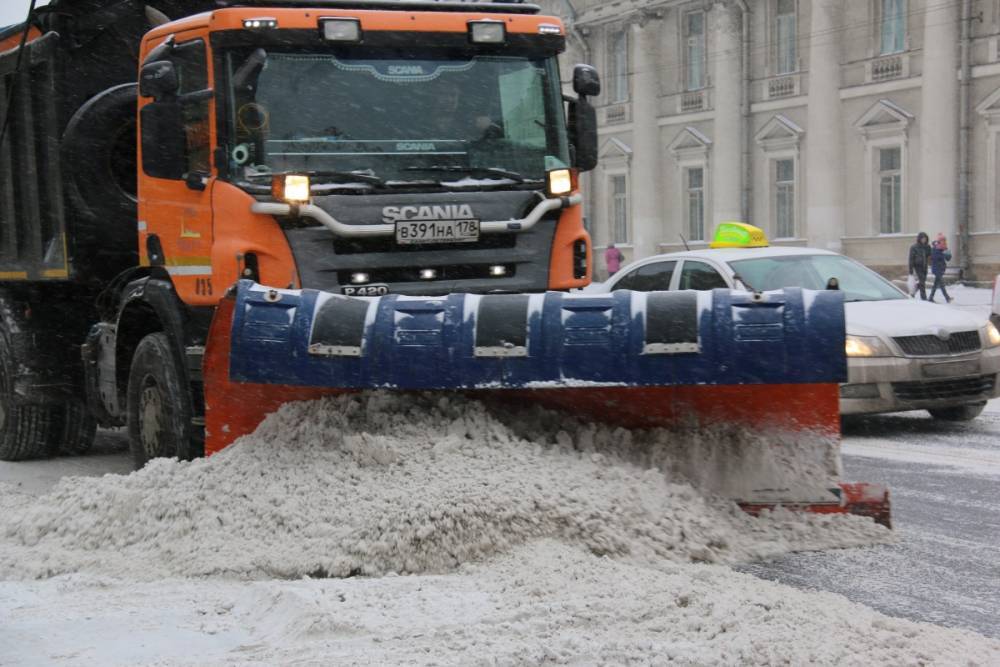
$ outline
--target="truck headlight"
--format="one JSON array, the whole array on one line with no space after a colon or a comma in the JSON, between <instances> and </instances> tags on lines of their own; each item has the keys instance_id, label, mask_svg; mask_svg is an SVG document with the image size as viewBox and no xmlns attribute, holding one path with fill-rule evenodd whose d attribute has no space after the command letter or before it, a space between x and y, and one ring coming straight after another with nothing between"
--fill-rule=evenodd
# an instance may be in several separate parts
<instances>
[{"instance_id":1,"label":"truck headlight","mask_svg":"<svg viewBox=\"0 0 1000 667\"><path fill-rule=\"evenodd\" d=\"M1000 332L992 322L988 322L985 327L985 338L987 343L987 347L993 347L1000 346Z\"/></svg>"},{"instance_id":2,"label":"truck headlight","mask_svg":"<svg viewBox=\"0 0 1000 667\"><path fill-rule=\"evenodd\" d=\"M469 36L471 43L501 44L505 42L506 38L506 28L503 21L493 20L482 20L468 22Z\"/></svg>"},{"instance_id":3,"label":"truck headlight","mask_svg":"<svg viewBox=\"0 0 1000 667\"><path fill-rule=\"evenodd\" d=\"M551 195L556 196L567 194L572 190L572 181L570 169L556 169L548 172L547 176L548 186L548 190Z\"/></svg>"},{"instance_id":4,"label":"truck headlight","mask_svg":"<svg viewBox=\"0 0 1000 667\"><path fill-rule=\"evenodd\" d=\"M335 42L351 42L356 43L361 41L362 37L362 33L359 19L349 18L325 18L320 20L321 29L325 40Z\"/></svg>"},{"instance_id":5,"label":"truck headlight","mask_svg":"<svg viewBox=\"0 0 1000 667\"><path fill-rule=\"evenodd\" d=\"M880 357L893 356L892 352L884 342L878 337L860 336L847 335L845 345L845 352L848 357Z\"/></svg>"},{"instance_id":6,"label":"truck headlight","mask_svg":"<svg viewBox=\"0 0 1000 667\"><path fill-rule=\"evenodd\" d=\"M308 175L294 174L280 174L274 176L272 180L272 194L275 199L283 200L292 204L304 204L310 202L310 178Z\"/></svg>"}]
</instances>

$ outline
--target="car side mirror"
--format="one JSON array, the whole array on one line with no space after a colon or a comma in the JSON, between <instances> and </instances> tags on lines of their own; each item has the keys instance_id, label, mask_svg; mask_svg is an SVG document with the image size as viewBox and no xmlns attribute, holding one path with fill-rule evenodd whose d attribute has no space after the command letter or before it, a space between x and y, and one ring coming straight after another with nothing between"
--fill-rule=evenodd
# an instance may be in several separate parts
<instances>
[{"instance_id":1,"label":"car side mirror","mask_svg":"<svg viewBox=\"0 0 1000 667\"><path fill-rule=\"evenodd\" d=\"M569 101L569 138L574 149L573 164L579 171L584 172L594 169L598 162L598 140L596 110L585 98Z\"/></svg>"},{"instance_id":2,"label":"car side mirror","mask_svg":"<svg viewBox=\"0 0 1000 667\"><path fill-rule=\"evenodd\" d=\"M142 166L145 173L151 177L177 180L182 179L187 170L186 141L181 104L176 101L162 101L148 104L141 109L140 116L142 155Z\"/></svg>"},{"instance_id":3,"label":"car side mirror","mask_svg":"<svg viewBox=\"0 0 1000 667\"><path fill-rule=\"evenodd\" d=\"M573 76L573 88L577 95L585 97L599 95L601 88L600 78L596 69L590 65L578 64L574 67Z\"/></svg>"},{"instance_id":4,"label":"car side mirror","mask_svg":"<svg viewBox=\"0 0 1000 667\"><path fill-rule=\"evenodd\" d=\"M141 97L151 97L158 101L177 95L179 88L179 82L176 70L173 62L162 60L145 65L141 68L139 85Z\"/></svg>"}]
</instances>

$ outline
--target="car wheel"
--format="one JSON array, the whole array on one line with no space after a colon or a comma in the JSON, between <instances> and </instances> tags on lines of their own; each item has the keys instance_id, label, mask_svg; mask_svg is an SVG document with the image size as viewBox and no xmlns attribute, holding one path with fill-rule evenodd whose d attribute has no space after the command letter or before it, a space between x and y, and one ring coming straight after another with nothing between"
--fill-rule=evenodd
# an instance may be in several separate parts
<instances>
[{"instance_id":1,"label":"car wheel","mask_svg":"<svg viewBox=\"0 0 1000 667\"><path fill-rule=\"evenodd\" d=\"M178 367L166 333L153 333L142 339L136 349L133 357L127 391L127 417L130 446L135 469L141 468L151 459L161 457L176 457L182 460L189 460L198 454L194 446L191 423L192 413L191 394L184 381L183 371Z\"/></svg>"},{"instance_id":2,"label":"car wheel","mask_svg":"<svg viewBox=\"0 0 1000 667\"><path fill-rule=\"evenodd\" d=\"M939 420L956 422L961 421L971 421L980 415L985 407L985 403L973 404L928 410L932 418Z\"/></svg>"},{"instance_id":3,"label":"car wheel","mask_svg":"<svg viewBox=\"0 0 1000 667\"><path fill-rule=\"evenodd\" d=\"M0 330L0 461L15 461L52 456L62 430L60 415L57 407L49 404L28 402L14 393L14 373L20 361L15 355L5 333Z\"/></svg>"}]
</instances>

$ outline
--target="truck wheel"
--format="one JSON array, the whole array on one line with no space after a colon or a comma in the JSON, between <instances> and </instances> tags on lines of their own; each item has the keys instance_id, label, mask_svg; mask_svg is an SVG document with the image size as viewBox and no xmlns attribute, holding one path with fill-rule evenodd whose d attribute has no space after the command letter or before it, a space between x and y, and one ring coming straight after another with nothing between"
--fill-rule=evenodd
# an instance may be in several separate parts
<instances>
[{"instance_id":1,"label":"truck wheel","mask_svg":"<svg viewBox=\"0 0 1000 667\"><path fill-rule=\"evenodd\" d=\"M62 410L63 422L62 435L57 444L58 453L66 455L78 455L85 454L92 446L96 436L97 422L83 404L74 401L66 404Z\"/></svg>"},{"instance_id":2,"label":"truck wheel","mask_svg":"<svg viewBox=\"0 0 1000 667\"><path fill-rule=\"evenodd\" d=\"M71 198L77 206L82 206L93 220L103 222L130 219L133 225L136 203L136 134L137 84L123 84L103 91L82 105L69 121L62 140L64 163L70 166L66 170Z\"/></svg>"},{"instance_id":3,"label":"truck wheel","mask_svg":"<svg viewBox=\"0 0 1000 667\"><path fill-rule=\"evenodd\" d=\"M15 461L48 456L52 453L52 445L61 433L62 420L57 407L52 405L26 403L15 395L13 389L13 373L16 363L10 346L5 336L0 334L0 460Z\"/></svg>"},{"instance_id":4,"label":"truck wheel","mask_svg":"<svg viewBox=\"0 0 1000 667\"><path fill-rule=\"evenodd\" d=\"M965 421L971 421L980 415L983 411L985 407L985 403L973 404L928 410L932 418L937 420L954 422Z\"/></svg>"},{"instance_id":5,"label":"truck wheel","mask_svg":"<svg viewBox=\"0 0 1000 667\"><path fill-rule=\"evenodd\" d=\"M165 333L160 332L146 335L138 344L132 361L127 390L127 418L130 447L136 469L142 468L150 459L160 457L175 457L182 460L192 459L197 454L192 441L192 406L191 395L171 348L169 340Z\"/></svg>"}]
</instances>

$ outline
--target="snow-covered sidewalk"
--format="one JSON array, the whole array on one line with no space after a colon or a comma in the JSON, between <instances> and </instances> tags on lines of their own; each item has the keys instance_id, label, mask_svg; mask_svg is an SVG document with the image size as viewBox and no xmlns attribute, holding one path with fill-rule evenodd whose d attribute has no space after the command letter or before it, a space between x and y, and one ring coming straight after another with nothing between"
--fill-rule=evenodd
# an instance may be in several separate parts
<instances>
[{"instance_id":1,"label":"snow-covered sidewalk","mask_svg":"<svg viewBox=\"0 0 1000 667\"><path fill-rule=\"evenodd\" d=\"M732 463L733 441L696 441L665 432L635 433L571 420L537 410L492 411L468 399L433 395L404 397L376 393L287 406L264 422L257 433L217 456L190 463L157 461L136 474L67 479L41 497L28 488L0 484L0 664L130 665L307 664L492 664L678 662L685 664L988 664L1000 661L1000 643L971 633L893 619L830 594L799 591L734 572L723 564L799 550L873 544L892 539L884 529L857 517L800 516L781 511L753 520L729 502L692 486L678 471ZM744 459L756 468L791 466L800 473L822 468L824 454L796 444L792 458L780 454L783 442L742 442Z\"/></svg>"}]
</instances>

